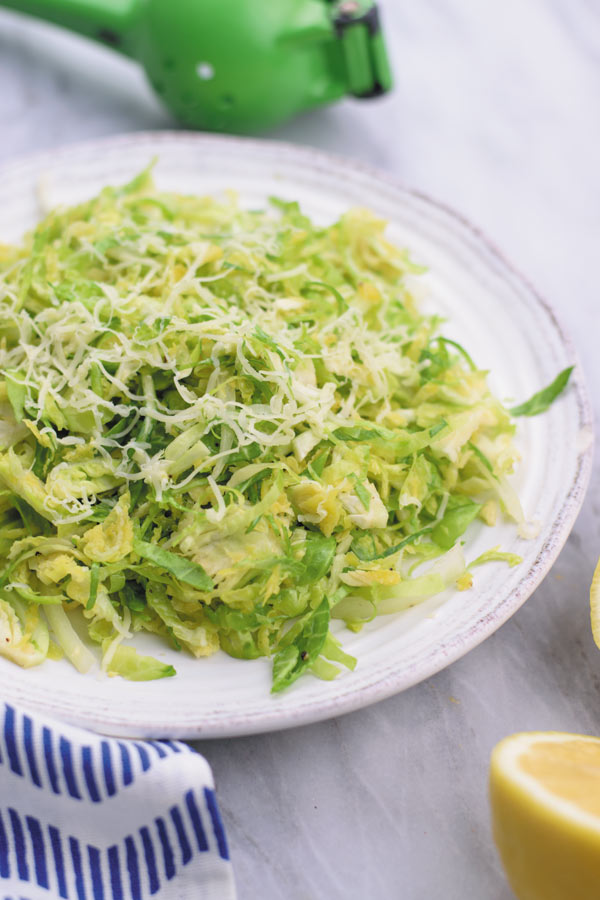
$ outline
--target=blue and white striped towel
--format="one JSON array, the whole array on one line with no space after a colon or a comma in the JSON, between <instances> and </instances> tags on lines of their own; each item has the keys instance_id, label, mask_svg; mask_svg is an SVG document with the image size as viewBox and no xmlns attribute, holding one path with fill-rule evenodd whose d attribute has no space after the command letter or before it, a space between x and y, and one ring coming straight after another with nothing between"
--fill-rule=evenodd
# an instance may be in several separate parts
<instances>
[{"instance_id":1,"label":"blue and white striped towel","mask_svg":"<svg viewBox=\"0 0 600 900\"><path fill-rule=\"evenodd\" d=\"M137 741L105 738L0 704L0 900L147 900L235 900L235 889L225 834L215 796L212 773L205 759L183 743L167 741Z\"/></svg>"}]
</instances>

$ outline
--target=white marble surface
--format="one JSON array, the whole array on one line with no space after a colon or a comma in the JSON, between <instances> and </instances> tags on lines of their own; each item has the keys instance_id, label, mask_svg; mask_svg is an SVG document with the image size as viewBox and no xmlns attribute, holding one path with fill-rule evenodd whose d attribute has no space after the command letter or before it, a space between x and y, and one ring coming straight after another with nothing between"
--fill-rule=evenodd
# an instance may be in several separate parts
<instances>
[{"instance_id":1,"label":"white marble surface","mask_svg":"<svg viewBox=\"0 0 600 900\"><path fill-rule=\"evenodd\" d=\"M278 734L201 744L214 769L238 878L240 900L388 900L506 900L510 899L491 841L486 793L487 766L491 748L503 735L523 729L562 729L600 734L600 653L594 649L588 622L588 588L600 544L600 474L596 467L587 501L561 557L542 586L513 619L475 651L429 681L379 705L330 722ZM368 161L462 210L487 232L553 303L574 336L597 408L600 384L598 269L600 242L600 7L591 0L509 0L501 5L469 0L383 0L385 23L397 77L396 92L375 104L348 102L330 110L309 114L279 130L274 136L327 148ZM98 48L10 13L0 13L0 162L34 150L106 134L172 126L134 66Z\"/></svg>"}]
</instances>

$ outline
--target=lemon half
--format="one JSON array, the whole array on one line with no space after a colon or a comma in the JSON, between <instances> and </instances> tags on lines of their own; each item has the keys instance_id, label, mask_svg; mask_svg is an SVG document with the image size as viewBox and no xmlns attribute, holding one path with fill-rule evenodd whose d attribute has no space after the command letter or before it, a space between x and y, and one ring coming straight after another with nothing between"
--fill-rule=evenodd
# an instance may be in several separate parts
<instances>
[{"instance_id":1,"label":"lemon half","mask_svg":"<svg viewBox=\"0 0 600 900\"><path fill-rule=\"evenodd\" d=\"M590 608L592 633L596 644L600 649L600 559L594 573L590 590Z\"/></svg>"},{"instance_id":2,"label":"lemon half","mask_svg":"<svg viewBox=\"0 0 600 900\"><path fill-rule=\"evenodd\" d=\"M554 732L533 732L513 735L500 742L493 751L490 772L490 792L494 837L510 883L519 900L600 900L600 738Z\"/></svg>"}]
</instances>

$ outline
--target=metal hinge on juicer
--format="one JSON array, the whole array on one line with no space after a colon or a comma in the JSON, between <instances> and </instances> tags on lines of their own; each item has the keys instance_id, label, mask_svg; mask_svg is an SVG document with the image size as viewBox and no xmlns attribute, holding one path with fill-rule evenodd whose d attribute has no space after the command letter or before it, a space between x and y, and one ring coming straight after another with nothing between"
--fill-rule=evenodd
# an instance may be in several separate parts
<instances>
[{"instance_id":1,"label":"metal hinge on juicer","mask_svg":"<svg viewBox=\"0 0 600 900\"><path fill-rule=\"evenodd\" d=\"M336 34L342 43L350 93L359 98L371 98L387 92L392 87L392 78L382 33L378 5L372 4L367 7L358 0L342 0L333 4L332 19Z\"/></svg>"}]
</instances>

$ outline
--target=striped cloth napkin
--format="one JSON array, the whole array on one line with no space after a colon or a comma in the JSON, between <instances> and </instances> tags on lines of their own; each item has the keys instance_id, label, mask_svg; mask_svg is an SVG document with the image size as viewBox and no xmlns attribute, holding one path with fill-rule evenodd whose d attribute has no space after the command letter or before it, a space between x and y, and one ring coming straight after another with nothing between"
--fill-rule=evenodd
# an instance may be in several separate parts
<instances>
[{"instance_id":1,"label":"striped cloth napkin","mask_svg":"<svg viewBox=\"0 0 600 900\"><path fill-rule=\"evenodd\" d=\"M144 900L150 896L163 900L235 900L235 889L225 833L215 796L211 769L204 758L183 743L168 741L138 741L106 738L0 704L0 900Z\"/></svg>"}]
</instances>

